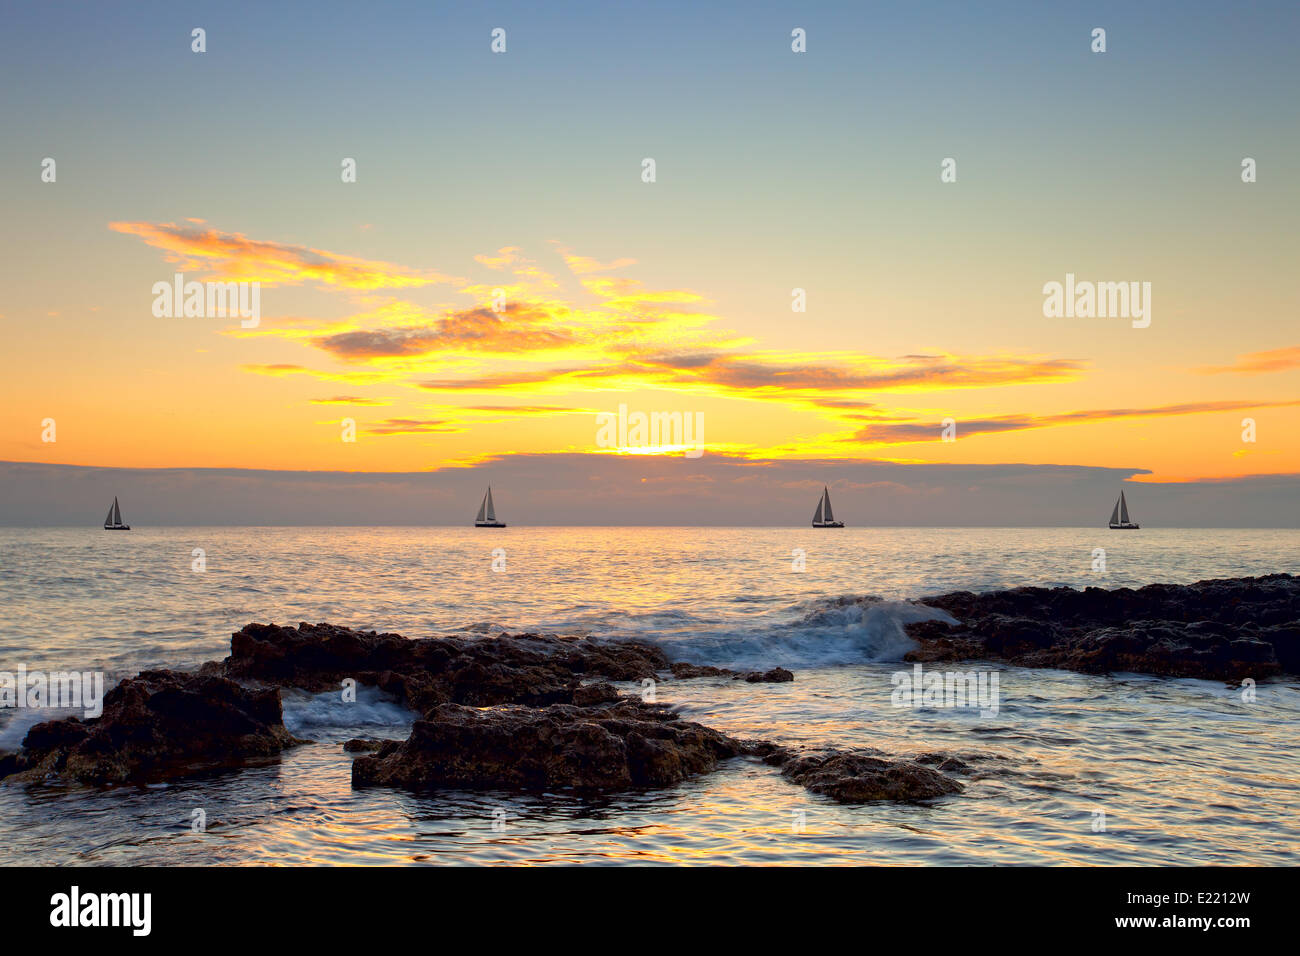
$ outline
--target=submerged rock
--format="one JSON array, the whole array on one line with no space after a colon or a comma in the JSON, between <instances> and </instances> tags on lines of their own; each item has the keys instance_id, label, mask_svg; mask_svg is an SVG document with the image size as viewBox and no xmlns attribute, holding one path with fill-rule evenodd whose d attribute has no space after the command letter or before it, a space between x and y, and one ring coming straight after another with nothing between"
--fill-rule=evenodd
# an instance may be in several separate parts
<instances>
[{"instance_id":1,"label":"submerged rock","mask_svg":"<svg viewBox=\"0 0 1300 956\"><path fill-rule=\"evenodd\" d=\"M767 682L771 683L792 681L795 677L790 671L780 667L775 667L765 671L739 672L726 668L704 665L697 665L685 662L674 662L670 668L672 675L680 679L688 679L702 677L725 677L737 680L744 680L751 683Z\"/></svg>"},{"instance_id":2,"label":"submerged rock","mask_svg":"<svg viewBox=\"0 0 1300 956\"><path fill-rule=\"evenodd\" d=\"M391 742L387 740L375 738L352 738L343 743L343 749L345 752L356 753L361 753L377 751L386 743Z\"/></svg>"},{"instance_id":3,"label":"submerged rock","mask_svg":"<svg viewBox=\"0 0 1300 956\"><path fill-rule=\"evenodd\" d=\"M172 777L269 758L301 742L283 726L280 692L276 689L250 690L224 678L162 670L145 672L121 682L104 696L102 716L84 721L75 717L37 724L30 729L19 752L0 762L0 776L10 780L37 781L52 777L88 783L109 783Z\"/></svg>"},{"instance_id":4,"label":"submerged rock","mask_svg":"<svg viewBox=\"0 0 1300 956\"><path fill-rule=\"evenodd\" d=\"M960 623L955 626L935 621L912 623L905 629L921 645L904 659L925 662L996 658L1021 666L1061 668L1088 673L1131 671L1169 676L1232 680L1265 677L1284 671L1300 674L1300 579L1286 573L1257 577L1203 581L1189 585L1156 584L1137 589L1020 588L981 594L958 592L925 599L918 603L946 611Z\"/></svg>"},{"instance_id":5,"label":"submerged rock","mask_svg":"<svg viewBox=\"0 0 1300 956\"><path fill-rule=\"evenodd\" d=\"M702 677L738 677L742 676L733 670L709 665L698 665L686 662L675 662L670 665L670 670L673 676L680 679L692 679Z\"/></svg>"},{"instance_id":6,"label":"submerged rock","mask_svg":"<svg viewBox=\"0 0 1300 956\"><path fill-rule=\"evenodd\" d=\"M842 803L859 803L882 801L916 802L962 792L963 786L940 769L965 770L965 764L942 761L938 770L925 765L918 760L892 759L876 753L831 751L790 756L782 762L782 775L816 793L822 794Z\"/></svg>"},{"instance_id":7,"label":"submerged rock","mask_svg":"<svg viewBox=\"0 0 1300 956\"><path fill-rule=\"evenodd\" d=\"M793 681L794 675L790 671L780 667L775 667L765 672L752 672L744 675L744 680L750 683L776 683Z\"/></svg>"},{"instance_id":8,"label":"submerged rock","mask_svg":"<svg viewBox=\"0 0 1300 956\"><path fill-rule=\"evenodd\" d=\"M454 704L440 704L414 724L408 741L388 743L373 755L357 757L352 766L353 786L392 786L412 789L433 788L531 790L565 788L607 790L666 787L714 769L721 760L745 754L762 754L771 746L738 740L696 723L685 721L665 708L627 699L590 708L559 704L536 708L510 705L481 710Z\"/></svg>"}]
</instances>

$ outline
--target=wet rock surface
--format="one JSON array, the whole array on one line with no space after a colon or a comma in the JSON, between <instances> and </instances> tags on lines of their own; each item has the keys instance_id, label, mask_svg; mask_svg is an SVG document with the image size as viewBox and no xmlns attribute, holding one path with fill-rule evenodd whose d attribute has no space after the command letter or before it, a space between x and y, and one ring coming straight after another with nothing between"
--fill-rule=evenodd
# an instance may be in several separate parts
<instances>
[{"instance_id":1,"label":"wet rock surface","mask_svg":"<svg viewBox=\"0 0 1300 956\"><path fill-rule=\"evenodd\" d=\"M790 671L780 667L776 667L764 672L751 672L743 676L748 683L777 683L793 681L794 675Z\"/></svg>"},{"instance_id":2,"label":"wet rock surface","mask_svg":"<svg viewBox=\"0 0 1300 956\"><path fill-rule=\"evenodd\" d=\"M353 786L392 786L413 789L438 788L534 790L546 789L621 790L672 786L693 775L710 772L723 760L746 754L762 755L772 745L736 739L696 723L686 721L665 707L624 699L591 707L556 704L538 708L510 705L481 710L454 704L439 704L413 725L409 740L386 744L374 754L356 758L352 766Z\"/></svg>"},{"instance_id":3,"label":"wet rock surface","mask_svg":"<svg viewBox=\"0 0 1300 956\"><path fill-rule=\"evenodd\" d=\"M592 640L528 634L478 638L447 637L408 639L398 634L360 631L334 625L302 623L296 628L267 624L250 624L232 636L231 655L212 668L232 679L261 681L319 691L337 689L344 678L379 687L419 713L446 702L485 707L509 702L541 707L556 703L595 702L610 699L606 690L583 687L585 677L627 682L656 677L657 671L670 669L663 651L647 643Z\"/></svg>"},{"instance_id":4,"label":"wet rock surface","mask_svg":"<svg viewBox=\"0 0 1300 956\"><path fill-rule=\"evenodd\" d=\"M793 681L794 675L788 670L777 666L766 671L740 672L726 668L704 665L697 665L685 662L675 662L669 667L673 676L682 679L690 679L702 677L724 677L736 680L744 680L751 683L775 683Z\"/></svg>"},{"instance_id":5,"label":"wet rock surface","mask_svg":"<svg viewBox=\"0 0 1300 956\"><path fill-rule=\"evenodd\" d=\"M57 778L92 783L157 780L271 759L300 742L284 727L279 689L266 683L320 691L338 689L345 677L379 687L422 713L405 741L358 737L341 744L353 757L352 781L358 787L613 791L671 787L737 757L758 758L779 768L788 779L840 801L923 800L962 789L954 777L970 770L956 756L931 754L907 761L867 752L794 753L771 742L739 739L681 717L668 707L621 695L613 682L641 680L671 669L677 677L717 677L754 682L788 682L794 676L782 667L748 673L688 664L672 666L657 647L635 642L604 642L533 635L419 640L322 624L294 628L251 624L232 636L232 655L193 674L152 670L122 682L105 696L103 716L94 720L64 719L33 726L17 754L0 754L0 777L29 782Z\"/></svg>"},{"instance_id":6,"label":"wet rock surface","mask_svg":"<svg viewBox=\"0 0 1300 956\"><path fill-rule=\"evenodd\" d=\"M343 751L351 753L360 753L373 752L382 748L384 744L390 742L386 740L377 738L353 738L344 742L343 747Z\"/></svg>"},{"instance_id":7,"label":"wet rock surface","mask_svg":"<svg viewBox=\"0 0 1300 956\"><path fill-rule=\"evenodd\" d=\"M873 752L828 750L820 752L791 755L781 761L781 774L811 791L843 803L862 803L878 801L918 802L963 792L964 786L951 776L949 772L969 772L969 767L958 758L930 753L926 764L919 759L895 759Z\"/></svg>"},{"instance_id":8,"label":"wet rock surface","mask_svg":"<svg viewBox=\"0 0 1300 956\"><path fill-rule=\"evenodd\" d=\"M670 665L670 670L673 676L680 679L692 679L702 677L724 677L733 678L742 676L734 670L707 665L698 665L686 662L675 662Z\"/></svg>"},{"instance_id":9,"label":"wet rock surface","mask_svg":"<svg viewBox=\"0 0 1300 956\"><path fill-rule=\"evenodd\" d=\"M1189 585L1156 584L1137 589L1020 588L983 594L957 592L921 600L920 604L946 611L960 623L955 626L933 621L908 624L907 633L922 645L904 659L925 662L996 659L1027 667L1051 667L1090 673L1129 671L1168 676L1231 680L1265 677L1282 672L1300 673L1300 578L1285 573L1258 577L1208 580Z\"/></svg>"},{"instance_id":10,"label":"wet rock surface","mask_svg":"<svg viewBox=\"0 0 1300 956\"><path fill-rule=\"evenodd\" d=\"M316 692L338 689L342 680L350 678L393 694L399 701L419 713L444 702L486 707L511 702L535 707L565 702L586 706L615 700L617 692L608 681L654 680L665 670L677 678L726 677L754 682L781 682L794 680L791 671L777 667L764 672L742 673L725 668L669 661L663 651L652 644L636 641L609 641L531 634L484 637L444 637L409 639L397 634L361 631L335 625L300 623L296 628L270 624L249 624L232 636L231 654L222 661L204 665L203 673L301 688Z\"/></svg>"},{"instance_id":11,"label":"wet rock surface","mask_svg":"<svg viewBox=\"0 0 1300 956\"><path fill-rule=\"evenodd\" d=\"M302 743L283 726L280 691L276 689L251 690L224 678L160 670L145 672L121 682L104 696L102 716L87 720L74 717L37 724L25 736L21 750L0 760L0 776L12 781L36 782L53 778L86 783L117 783L175 777L272 758L285 749Z\"/></svg>"}]
</instances>

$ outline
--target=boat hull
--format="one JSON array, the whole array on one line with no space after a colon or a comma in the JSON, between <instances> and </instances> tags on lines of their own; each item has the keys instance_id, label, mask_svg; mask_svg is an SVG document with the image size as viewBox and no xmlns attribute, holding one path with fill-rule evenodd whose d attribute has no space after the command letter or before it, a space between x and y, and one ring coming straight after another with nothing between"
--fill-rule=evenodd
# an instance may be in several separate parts
<instances>
[{"instance_id":1,"label":"boat hull","mask_svg":"<svg viewBox=\"0 0 1300 956\"><path fill-rule=\"evenodd\" d=\"M477 528L503 528L507 527L507 524L502 522L480 522L476 521L474 526Z\"/></svg>"},{"instance_id":2,"label":"boat hull","mask_svg":"<svg viewBox=\"0 0 1300 956\"><path fill-rule=\"evenodd\" d=\"M1134 523L1128 524L1110 524L1109 526L1110 530L1139 530L1141 525Z\"/></svg>"},{"instance_id":3,"label":"boat hull","mask_svg":"<svg viewBox=\"0 0 1300 956\"><path fill-rule=\"evenodd\" d=\"M832 521L830 522L812 522L812 528L843 528L845 524L841 521Z\"/></svg>"},{"instance_id":4,"label":"boat hull","mask_svg":"<svg viewBox=\"0 0 1300 956\"><path fill-rule=\"evenodd\" d=\"M114 531L128 531L132 528L128 525L122 525L120 526L105 526L103 530Z\"/></svg>"}]
</instances>

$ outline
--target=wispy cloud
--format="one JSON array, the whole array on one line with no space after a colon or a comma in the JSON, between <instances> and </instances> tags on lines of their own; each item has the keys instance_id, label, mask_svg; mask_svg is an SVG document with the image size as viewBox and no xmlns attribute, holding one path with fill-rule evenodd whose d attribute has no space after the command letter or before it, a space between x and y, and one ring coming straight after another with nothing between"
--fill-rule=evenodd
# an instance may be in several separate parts
<instances>
[{"instance_id":1,"label":"wispy cloud","mask_svg":"<svg viewBox=\"0 0 1300 956\"><path fill-rule=\"evenodd\" d=\"M636 264L637 260L632 258L622 257L603 263L594 258L575 254L573 250L552 240L552 242L568 267L575 275L584 275L597 272L610 271L627 267Z\"/></svg>"},{"instance_id":2,"label":"wispy cloud","mask_svg":"<svg viewBox=\"0 0 1300 956\"><path fill-rule=\"evenodd\" d=\"M376 373L365 370L336 372L316 369L293 363L252 363L239 366L243 371L264 376L279 377L303 376L321 380L356 385L378 384L388 381L388 377L380 373Z\"/></svg>"},{"instance_id":3,"label":"wispy cloud","mask_svg":"<svg viewBox=\"0 0 1300 956\"><path fill-rule=\"evenodd\" d=\"M957 426L961 436L999 433L1074 424L1081 424L1138 418L1177 416L1246 410L1250 409L1300 406L1300 400L1262 401L1223 401L1190 403L1142 408L1086 410L1046 415L1015 414L989 418L958 421ZM851 437L842 440L872 444L900 444L940 440L941 425L938 421L874 422L863 427Z\"/></svg>"},{"instance_id":4,"label":"wispy cloud","mask_svg":"<svg viewBox=\"0 0 1300 956\"><path fill-rule=\"evenodd\" d=\"M396 418L392 418L381 421L362 425L363 432L374 435L400 435L438 433L453 433L463 431L463 427L454 422L443 420Z\"/></svg>"},{"instance_id":5,"label":"wispy cloud","mask_svg":"<svg viewBox=\"0 0 1300 956\"><path fill-rule=\"evenodd\" d=\"M1261 374L1300 369L1300 346L1292 346L1278 349L1249 353L1238 357L1233 364L1220 366L1204 366L1197 369L1200 374Z\"/></svg>"},{"instance_id":6,"label":"wispy cloud","mask_svg":"<svg viewBox=\"0 0 1300 956\"><path fill-rule=\"evenodd\" d=\"M304 377L356 387L378 386L416 391L363 398L352 394L307 400L314 405L401 406L394 417L361 426L367 434L391 436L451 433L527 419L591 412L593 393L656 391L686 394L691 400L769 402L807 417L761 447L743 440L710 444L741 459L794 458L834 451L932 442L939 438L940 423L883 403L891 396L1077 382L1092 366L1082 358L994 351L987 354L956 354L935 350L889 356L847 351L783 351L767 348L729 329L702 292L681 288L655 288L620 272L636 263L631 257L593 258L551 240L570 274L565 285L516 245L472 257L489 274L488 281L450 280L439 273L217 231L200 222L151 224L138 222L111 225L164 250L167 260L229 276L315 283L349 293L363 292L364 311L315 322L301 317L238 334L243 338L274 339L330 359L323 368L308 360L243 365L248 372L273 377ZM962 438L1118 420L1223 412L1300 403L1227 400L1039 414L976 414L957 422ZM1234 364L1198 369L1206 374L1275 372L1300 367L1300 346L1242 355ZM454 281L461 303L420 304L406 296L407 288ZM571 448L580 447L557 422L540 429ZM445 395L445 404L429 405L414 396Z\"/></svg>"},{"instance_id":7,"label":"wispy cloud","mask_svg":"<svg viewBox=\"0 0 1300 956\"><path fill-rule=\"evenodd\" d=\"M478 254L473 257L477 262L495 270L501 270L519 262L524 261L519 247L508 246L501 248L495 256L488 254Z\"/></svg>"},{"instance_id":8,"label":"wispy cloud","mask_svg":"<svg viewBox=\"0 0 1300 956\"><path fill-rule=\"evenodd\" d=\"M565 391L578 387L632 388L695 387L720 394L793 403L804 402L822 407L833 407L827 393L992 387L1003 385L1063 381L1077 377L1085 365L1078 360L1006 357L908 356L893 360L848 354L735 354L708 352L683 352L636 357L624 356L618 364L540 369L455 379L435 379L418 382L420 387L432 391L486 391L516 389Z\"/></svg>"},{"instance_id":9,"label":"wispy cloud","mask_svg":"<svg viewBox=\"0 0 1300 956\"><path fill-rule=\"evenodd\" d=\"M452 312L432 324L390 327L342 332L314 339L313 344L337 357L348 360L360 360L395 357L412 357L436 353L471 352L476 354L525 352L560 348L572 342L573 336L564 330L554 330L544 326L549 317L546 311L518 303L509 303L499 313L489 308L473 308Z\"/></svg>"},{"instance_id":10,"label":"wispy cloud","mask_svg":"<svg viewBox=\"0 0 1300 956\"><path fill-rule=\"evenodd\" d=\"M202 220L182 223L112 222L108 227L120 233L137 236L149 245L164 250L166 260L182 271L200 271L226 279L257 281L268 285L313 282L329 286L357 290L418 287L436 283L461 281L434 272L414 270L393 264L347 256L305 246L251 239L241 233L225 232L209 227Z\"/></svg>"},{"instance_id":11,"label":"wispy cloud","mask_svg":"<svg viewBox=\"0 0 1300 956\"><path fill-rule=\"evenodd\" d=\"M391 402L354 396L335 396L337 397L311 399L311 404L322 405L374 406L389 406Z\"/></svg>"},{"instance_id":12,"label":"wispy cloud","mask_svg":"<svg viewBox=\"0 0 1300 956\"><path fill-rule=\"evenodd\" d=\"M589 413L593 410L576 408L568 406L544 405L469 405L467 406L456 406L464 410L494 413L509 413L513 415L539 416L566 414Z\"/></svg>"}]
</instances>

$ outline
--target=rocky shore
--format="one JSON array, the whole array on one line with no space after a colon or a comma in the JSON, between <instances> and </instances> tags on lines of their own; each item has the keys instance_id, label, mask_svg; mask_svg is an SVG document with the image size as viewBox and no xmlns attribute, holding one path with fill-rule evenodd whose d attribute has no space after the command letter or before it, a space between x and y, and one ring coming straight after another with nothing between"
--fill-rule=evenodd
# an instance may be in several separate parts
<instances>
[{"instance_id":1,"label":"rocky shore","mask_svg":"<svg viewBox=\"0 0 1300 956\"><path fill-rule=\"evenodd\" d=\"M0 753L0 781L33 783L56 780L97 785L152 782L275 760L286 749L305 744L284 726L280 688L340 692L349 681L378 688L419 714L406 740L349 739L353 787L614 791L673 786L733 759L749 759L775 767L786 780L838 802L925 801L961 793L972 775L1010 770L978 766L1004 760L994 755L923 754L904 758L871 750L791 749L771 741L739 739L683 718L648 695L624 694L614 684L709 679L764 685L790 682L796 675L780 667L744 672L671 660L654 644L532 634L410 639L394 634L307 623L294 627L251 623L232 636L230 656L189 673L155 669L124 680L105 695L101 717L52 720L32 726L16 753ZM927 621L906 626L918 645L905 659L924 662L980 660L1099 673L1122 671L1237 681L1300 670L1300 577L1281 575L1120 589L1020 588L983 594L957 591L917 602L946 612L956 623ZM757 685L750 693L779 693Z\"/></svg>"},{"instance_id":2,"label":"rocky shore","mask_svg":"<svg viewBox=\"0 0 1300 956\"><path fill-rule=\"evenodd\" d=\"M633 681L656 678L671 665L661 649L646 643L627 641L597 641L530 634L472 638L448 637L409 639L397 634L360 631L334 625L301 623L297 628L251 623L232 636L230 656L220 663L205 664L203 671L242 681L254 680L316 692L336 689L344 678L380 688L417 713L447 702L479 707L513 703L537 706L561 703L593 703L583 684L594 679Z\"/></svg>"},{"instance_id":3,"label":"rocky shore","mask_svg":"<svg viewBox=\"0 0 1300 956\"><path fill-rule=\"evenodd\" d=\"M773 749L768 743L735 739L696 723L685 721L665 707L647 704L635 699L623 699L590 707L556 704L537 709L510 705L483 710L452 704L438 705L414 724L408 741L386 743L373 755L358 757L351 766L354 786L384 785L415 789L442 787L464 789L548 789L565 788L611 790L671 786L691 776L714 770L720 760L743 755L763 756Z\"/></svg>"},{"instance_id":4,"label":"rocky shore","mask_svg":"<svg viewBox=\"0 0 1300 956\"><path fill-rule=\"evenodd\" d=\"M406 741L349 741L355 786L610 790L670 786L734 758L758 759L779 767L784 778L837 801L924 800L961 792L962 761L949 755L904 759L867 751L792 752L772 742L735 739L616 689L613 683L717 678L763 684L794 680L788 669L742 672L669 660L658 646L636 641L603 641L532 634L415 639L324 624L250 624L232 636L230 656L190 674L164 670L143 672L107 692L100 718L46 721L31 728L17 753L0 754L0 780L35 782L52 779L98 784L159 780L264 761L302 743L283 726L280 687L337 691L347 679L380 688L420 715ZM918 646L905 659L926 662L980 660L1099 673L1126 671L1235 681L1300 671L1300 577L1281 575L1120 589L1022 588L987 593L955 592L917 602L947 612L957 623L926 621L906 626Z\"/></svg>"},{"instance_id":5,"label":"rocky shore","mask_svg":"<svg viewBox=\"0 0 1300 956\"><path fill-rule=\"evenodd\" d=\"M235 767L271 758L300 743L283 725L280 687L292 687L314 692L338 691L347 679L384 690L421 715L405 742L353 738L342 747L354 756L351 776L356 787L611 791L672 786L692 776L711 772L724 760L749 757L781 768L787 779L841 801L924 800L961 791L960 783L943 772L914 762L860 754L800 754L767 741L738 739L682 718L668 707L621 694L613 683L721 677L756 684L790 682L795 675L780 667L746 673L669 661L659 648L643 643L532 635L406 639L400 635L305 623L295 628L252 623L232 636L230 657L203 665L198 674L153 670L124 681L106 695L103 716L92 720L69 718L33 726L17 753L0 755L0 779L29 782L137 783Z\"/></svg>"},{"instance_id":6,"label":"rocky shore","mask_svg":"<svg viewBox=\"0 0 1300 956\"><path fill-rule=\"evenodd\" d=\"M84 721L76 717L37 724L29 730L18 753L0 755L0 779L36 782L56 777L70 781L95 784L150 781L239 766L277 756L282 750L307 742L295 738L283 725L280 691L276 688L250 689L222 677L202 676L162 670L145 672L124 681L105 695L102 716Z\"/></svg>"},{"instance_id":7,"label":"rocky shore","mask_svg":"<svg viewBox=\"0 0 1300 956\"><path fill-rule=\"evenodd\" d=\"M908 661L934 662L991 659L1026 667L1067 669L1086 673L1139 672L1157 675L1238 681L1247 677L1258 679L1284 672L1300 673L1300 578L1286 574L1204 581L1189 585L1154 584L1138 589L1087 589L1029 587L979 594L966 591L921 599L918 604L946 611L958 624L930 621L908 624L905 630L921 647L905 656Z\"/></svg>"}]
</instances>

